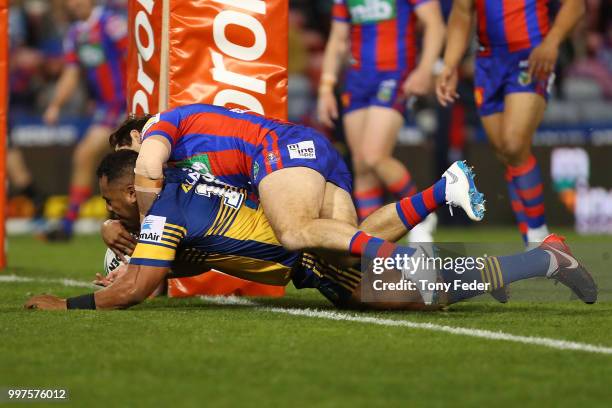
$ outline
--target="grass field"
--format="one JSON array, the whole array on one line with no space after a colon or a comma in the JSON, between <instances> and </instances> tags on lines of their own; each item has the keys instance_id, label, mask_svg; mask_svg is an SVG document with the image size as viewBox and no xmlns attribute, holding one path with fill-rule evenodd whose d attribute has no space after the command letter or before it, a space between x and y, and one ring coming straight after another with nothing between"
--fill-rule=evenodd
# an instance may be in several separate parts
<instances>
[{"instance_id":1,"label":"grass field","mask_svg":"<svg viewBox=\"0 0 612 408\"><path fill-rule=\"evenodd\" d=\"M289 287L286 298L227 304L201 299L154 299L128 311L108 312L79 311L63 312L24 311L21 306L30 295L46 292L68 297L89 291L83 285L101 270L104 248L98 237L81 237L67 245L46 245L25 236L9 239L10 268L0 275L0 388L57 388L69 390L69 405L83 407L106 406L321 406L325 407L418 406L516 406L612 406L612 354L553 348L541 345L455 334L439 330L440 326L498 331L513 335L541 337L612 348L612 303L609 296L591 307L575 301L495 303L492 299L455 305L442 313L359 313L296 315L289 313L307 308L333 312L333 308L314 290L298 291ZM517 240L514 229L455 229L440 232L438 238L446 241L475 240L500 241ZM568 233L571 244L612 246L612 238L580 237ZM421 326L407 327L413 323L433 323L430 329ZM355 316L362 321L347 321L346 316ZM0 394L0 406L7 398Z\"/></svg>"}]
</instances>

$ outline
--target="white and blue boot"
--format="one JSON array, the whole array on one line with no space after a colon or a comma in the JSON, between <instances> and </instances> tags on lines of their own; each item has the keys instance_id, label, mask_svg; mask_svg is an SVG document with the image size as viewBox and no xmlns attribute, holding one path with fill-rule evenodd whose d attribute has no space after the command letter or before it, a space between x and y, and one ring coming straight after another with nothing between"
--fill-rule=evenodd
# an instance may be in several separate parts
<instances>
[{"instance_id":1,"label":"white and blue boot","mask_svg":"<svg viewBox=\"0 0 612 408\"><path fill-rule=\"evenodd\" d=\"M484 218L485 210L485 204L484 195L477 190L474 181L475 176L471 168L467 166L466 161L455 161L445 172L442 177L446 178L446 187L445 196L446 202L449 206L450 213L453 215L452 207L461 207L472 221L480 221Z\"/></svg>"}]
</instances>

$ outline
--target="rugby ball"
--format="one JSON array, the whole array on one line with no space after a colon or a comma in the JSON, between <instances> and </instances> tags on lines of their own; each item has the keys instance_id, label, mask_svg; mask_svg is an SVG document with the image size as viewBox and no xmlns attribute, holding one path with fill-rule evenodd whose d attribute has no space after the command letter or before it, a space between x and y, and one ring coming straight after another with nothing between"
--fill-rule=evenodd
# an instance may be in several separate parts
<instances>
[{"instance_id":1,"label":"rugby ball","mask_svg":"<svg viewBox=\"0 0 612 408\"><path fill-rule=\"evenodd\" d=\"M105 253L104 262L104 272L105 276L116 269L125 264L109 247ZM128 255L124 255L129 262L130 258Z\"/></svg>"}]
</instances>

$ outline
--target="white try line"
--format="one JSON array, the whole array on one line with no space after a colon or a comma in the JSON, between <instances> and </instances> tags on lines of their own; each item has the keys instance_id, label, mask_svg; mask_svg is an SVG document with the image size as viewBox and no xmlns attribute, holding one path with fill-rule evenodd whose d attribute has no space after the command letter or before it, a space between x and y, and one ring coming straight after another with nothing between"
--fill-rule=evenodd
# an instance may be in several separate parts
<instances>
[{"instance_id":1,"label":"white try line","mask_svg":"<svg viewBox=\"0 0 612 408\"><path fill-rule=\"evenodd\" d=\"M231 305L252 307L259 311L331 320L371 324L390 327L402 327L448 333L492 340L500 340L526 344L537 345L560 350L571 350L612 355L612 348L603 346L542 337L513 335L499 331L493 331L449 326L432 323L423 323L404 320L387 319L362 315L320 310L273 307L267 307L249 299L231 296L227 297L221 296L201 296L202 301L219 305ZM53 279L26 277L14 275L0 275L0 282L28 282L58 284L71 287L93 288L93 284L87 282L70 279Z\"/></svg>"},{"instance_id":2,"label":"white try line","mask_svg":"<svg viewBox=\"0 0 612 408\"><path fill-rule=\"evenodd\" d=\"M0 274L0 282L29 282L42 283L57 284L65 286L74 287L91 288L96 286L91 283L69 279L58 279L36 278L13 275L6 275Z\"/></svg>"},{"instance_id":3,"label":"white try line","mask_svg":"<svg viewBox=\"0 0 612 408\"><path fill-rule=\"evenodd\" d=\"M495 331L448 326L431 323L423 323L404 320L389 319L345 313L319 310L275 307L265 307L248 299L233 297L222 297L202 296L203 300L209 303L224 305L232 305L256 307L256 310L260 311L339 321L346 321L392 327L402 327L448 333L492 340L500 340L526 344L537 345L560 350L571 350L612 355L612 348L603 346L542 337L515 335L499 331Z\"/></svg>"}]
</instances>

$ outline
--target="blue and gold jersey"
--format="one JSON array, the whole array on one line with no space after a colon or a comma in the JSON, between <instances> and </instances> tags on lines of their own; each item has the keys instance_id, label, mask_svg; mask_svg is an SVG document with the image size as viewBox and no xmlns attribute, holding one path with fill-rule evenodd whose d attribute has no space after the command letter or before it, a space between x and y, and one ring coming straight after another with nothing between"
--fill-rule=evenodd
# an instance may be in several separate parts
<instances>
[{"instance_id":1,"label":"blue and gold jersey","mask_svg":"<svg viewBox=\"0 0 612 408\"><path fill-rule=\"evenodd\" d=\"M138 243L131 259L131 264L161 267L171 267L173 262L196 264L248 280L275 285L286 285L291 278L291 270L300 258L300 254L285 250L278 241L260 206L247 204L247 190L233 187L216 180L213 176L196 173L192 171L170 169L166 172L165 186L143 221Z\"/></svg>"}]
</instances>

